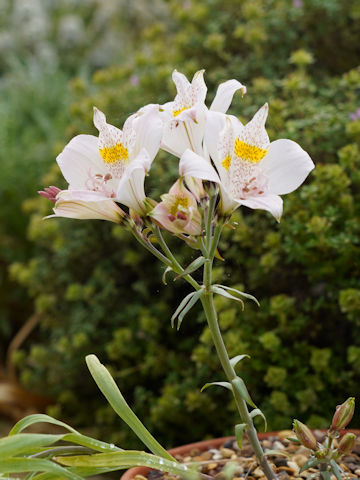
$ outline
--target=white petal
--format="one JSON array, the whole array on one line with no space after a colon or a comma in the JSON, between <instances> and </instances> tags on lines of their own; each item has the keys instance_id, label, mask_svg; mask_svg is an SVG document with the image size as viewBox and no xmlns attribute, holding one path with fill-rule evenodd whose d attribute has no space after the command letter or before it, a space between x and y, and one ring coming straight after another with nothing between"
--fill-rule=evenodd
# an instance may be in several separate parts
<instances>
[{"instance_id":1,"label":"white petal","mask_svg":"<svg viewBox=\"0 0 360 480\"><path fill-rule=\"evenodd\" d=\"M285 139L280 139L271 143L267 154L260 164L263 171L268 177L269 181L269 192L279 195L290 193L300 186L314 167L314 164L308 154L295 142Z\"/></svg>"},{"instance_id":2,"label":"white petal","mask_svg":"<svg viewBox=\"0 0 360 480\"><path fill-rule=\"evenodd\" d=\"M179 172L181 176L189 176L200 179L214 182L219 183L220 179L215 170L209 162L205 159L192 151L187 149L182 156L179 163Z\"/></svg>"},{"instance_id":3,"label":"white petal","mask_svg":"<svg viewBox=\"0 0 360 480\"><path fill-rule=\"evenodd\" d=\"M147 151L152 162L158 152L163 132L163 122L159 110L159 105L149 104L141 109L135 114L130 117L125 123L124 128L124 133L129 123L136 133L136 138L134 147L132 151L133 158L137 157L141 150L145 148Z\"/></svg>"},{"instance_id":4,"label":"white petal","mask_svg":"<svg viewBox=\"0 0 360 480\"><path fill-rule=\"evenodd\" d=\"M180 158L186 149L190 149L199 154L202 154L202 145L205 131L206 119L206 105L198 104L193 108L196 108L196 116L197 120L189 119L189 116L183 112L178 116L165 124L161 146L164 150ZM182 122L181 117L186 120Z\"/></svg>"},{"instance_id":5,"label":"white petal","mask_svg":"<svg viewBox=\"0 0 360 480\"><path fill-rule=\"evenodd\" d=\"M204 80L204 74L205 70L200 70L195 73L193 77L191 85L192 87L192 94L194 103L199 102L204 103L205 101L207 91L207 87Z\"/></svg>"},{"instance_id":6,"label":"white petal","mask_svg":"<svg viewBox=\"0 0 360 480\"><path fill-rule=\"evenodd\" d=\"M266 102L255 114L251 120L251 121L247 123L239 133L239 139L250 145L255 146L262 149L269 149L269 138L265 129L265 125L268 114L269 107Z\"/></svg>"},{"instance_id":7,"label":"white petal","mask_svg":"<svg viewBox=\"0 0 360 480\"><path fill-rule=\"evenodd\" d=\"M218 112L226 113L232 101L235 92L240 89L243 96L246 92L246 87L236 80L232 79L220 84L217 90L216 95L210 107L210 110Z\"/></svg>"},{"instance_id":8,"label":"white petal","mask_svg":"<svg viewBox=\"0 0 360 480\"><path fill-rule=\"evenodd\" d=\"M145 213L144 201L146 197L145 195L144 186L145 175L149 171L151 164L150 157L144 148L135 160L131 162L125 171L123 176L119 184L116 197L117 201L133 209L140 214Z\"/></svg>"},{"instance_id":9,"label":"white petal","mask_svg":"<svg viewBox=\"0 0 360 480\"><path fill-rule=\"evenodd\" d=\"M204 142L212 160L216 163L219 160L218 155L218 142L220 133L223 129L225 125L226 119L225 114L209 110L207 116L206 130L205 133Z\"/></svg>"},{"instance_id":10,"label":"white petal","mask_svg":"<svg viewBox=\"0 0 360 480\"><path fill-rule=\"evenodd\" d=\"M86 202L71 200L67 201L61 199L56 202L54 210L55 214L48 217L62 217L78 219L101 219L111 221L115 223L121 223L121 220L124 213L116 204L116 203L110 200L106 200L97 202Z\"/></svg>"},{"instance_id":11,"label":"white petal","mask_svg":"<svg viewBox=\"0 0 360 480\"><path fill-rule=\"evenodd\" d=\"M240 201L242 205L246 206L253 209L260 209L268 211L275 217L277 221L280 221L283 209L283 202L281 198L277 195L266 195L262 196L251 197Z\"/></svg>"},{"instance_id":12,"label":"white petal","mask_svg":"<svg viewBox=\"0 0 360 480\"><path fill-rule=\"evenodd\" d=\"M223 183L221 183L220 186L220 195L221 199L219 207L220 211L225 214L231 214L234 210L240 206L240 201L237 200L232 197L228 192L228 191Z\"/></svg>"},{"instance_id":13,"label":"white petal","mask_svg":"<svg viewBox=\"0 0 360 480\"><path fill-rule=\"evenodd\" d=\"M106 168L100 155L98 148L98 138L91 135L78 135L72 139L58 156L56 160L66 181L70 184L72 188L86 189L85 184L89 177L89 172L105 175L107 173Z\"/></svg>"},{"instance_id":14,"label":"white petal","mask_svg":"<svg viewBox=\"0 0 360 480\"><path fill-rule=\"evenodd\" d=\"M64 201L75 201L96 202L104 200L109 200L109 197L104 194L103 192L86 190L67 189L69 190L63 190L57 195L57 199L60 199Z\"/></svg>"},{"instance_id":15,"label":"white petal","mask_svg":"<svg viewBox=\"0 0 360 480\"><path fill-rule=\"evenodd\" d=\"M189 88L190 88L190 83L184 74L181 73L176 70L174 70L172 75L172 79L175 84L177 90L177 94L182 98L187 96Z\"/></svg>"}]
</instances>

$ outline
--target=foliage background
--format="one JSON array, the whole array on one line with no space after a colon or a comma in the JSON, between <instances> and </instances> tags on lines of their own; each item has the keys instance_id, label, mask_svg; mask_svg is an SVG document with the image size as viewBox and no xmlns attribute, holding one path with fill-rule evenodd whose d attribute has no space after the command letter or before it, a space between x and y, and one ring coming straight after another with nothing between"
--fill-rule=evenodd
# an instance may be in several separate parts
<instances>
[{"instance_id":1,"label":"foliage background","mask_svg":"<svg viewBox=\"0 0 360 480\"><path fill-rule=\"evenodd\" d=\"M3 174L0 181L1 219L0 340L4 362L7 345L24 322L35 312L38 326L11 358L22 384L30 390L45 393L55 399L47 412L121 445L132 447L138 443L102 399L85 368L84 356L92 351L109 366L126 398L153 433L168 447L205 437L232 434L234 406L226 391L213 389L200 394L200 387L208 381L220 380L219 367L202 312L194 309L183 322L180 333L170 329L169 318L188 288L180 282L161 285L162 268L122 229L99 221L80 222L65 219L41 221L50 210L48 202L33 195L44 184L64 185L53 159L71 137L79 133L95 133L91 120L93 104L107 113L110 122L120 126L127 116L145 103L167 101L175 96L170 74L175 67L189 76L205 67L210 102L219 82L236 77L249 88L245 98L235 97L231 111L245 121L267 100L271 106L267 129L272 140L285 137L299 142L316 163L316 169L301 190L285 197L285 214L279 226L267 213L242 210L236 215L237 229L227 231L220 245L226 262L217 262L215 274L231 286L241 285L261 301L261 310L247 304L244 312L225 299L217 299L224 336L231 355L247 352L252 358L241 363L240 370L256 402L265 412L271 429L289 428L294 416L314 427L326 427L335 406L351 395L359 395L360 366L359 197L360 74L359 57L360 6L356 0L239 0L98 2L94 0L53 2L7 1L0 18L11 18L0 41L1 99L0 115ZM176 158L162 153L147 186L156 199L176 177ZM194 255L172 240L185 265ZM43 34L27 35L25 27L19 36L18 22Z\"/></svg>"}]
</instances>

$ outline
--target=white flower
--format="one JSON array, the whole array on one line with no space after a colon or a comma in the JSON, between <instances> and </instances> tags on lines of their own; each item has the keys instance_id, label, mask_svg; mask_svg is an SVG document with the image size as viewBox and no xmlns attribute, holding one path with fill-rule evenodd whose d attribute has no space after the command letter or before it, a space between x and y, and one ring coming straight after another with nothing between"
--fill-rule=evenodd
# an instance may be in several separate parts
<instances>
[{"instance_id":1,"label":"white flower","mask_svg":"<svg viewBox=\"0 0 360 480\"><path fill-rule=\"evenodd\" d=\"M252 120L244 126L235 117L219 114L209 117L205 139L205 144L216 167L221 194L220 210L225 214L229 214L236 208L241 205L256 209L262 209L271 212L278 221L282 214L282 200L279 195L290 193L301 185L314 166L310 157L298 144L290 140L282 139L270 143L268 136L265 129L265 124L268 113L268 107L266 103L254 116ZM183 156L184 174L203 179L214 181L216 173L210 164L203 158L187 151ZM198 164L195 172L194 163Z\"/></svg>"},{"instance_id":2,"label":"white flower","mask_svg":"<svg viewBox=\"0 0 360 480\"><path fill-rule=\"evenodd\" d=\"M107 123L105 115L94 107L94 123L99 132L99 137L88 135L79 135L71 140L57 159L60 168L68 184L74 200L89 201L96 201L112 199L134 209L134 197L138 209L143 208L142 203L145 198L143 187L144 175L136 174L140 163L147 173L159 149L163 126L159 113L159 105L148 105L127 119L122 131L116 127ZM138 181L142 181L141 186Z\"/></svg>"},{"instance_id":3,"label":"white flower","mask_svg":"<svg viewBox=\"0 0 360 480\"><path fill-rule=\"evenodd\" d=\"M176 156L181 157L185 150L189 149L200 155L204 155L203 145L206 123L209 113L205 103L207 88L203 78L204 70L196 72L191 83L187 79L183 74L174 70L172 77L177 89L177 94L174 100L163 105L164 131L161 146L163 149ZM226 112L230 105L235 92L240 89L243 95L246 91L246 87L236 80L230 80L219 85L215 98L210 108L210 112Z\"/></svg>"}]
</instances>

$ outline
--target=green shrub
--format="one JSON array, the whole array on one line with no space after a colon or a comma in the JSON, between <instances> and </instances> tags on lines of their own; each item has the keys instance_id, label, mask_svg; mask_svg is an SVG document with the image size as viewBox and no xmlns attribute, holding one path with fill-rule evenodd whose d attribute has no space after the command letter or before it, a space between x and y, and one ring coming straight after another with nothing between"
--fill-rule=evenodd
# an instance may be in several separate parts
<instances>
[{"instance_id":1,"label":"green shrub","mask_svg":"<svg viewBox=\"0 0 360 480\"><path fill-rule=\"evenodd\" d=\"M317 165L310 181L297 192L285 197L284 218L278 226L268 214L241 209L234 218L235 230L228 230L220 245L227 262L218 262L216 275L223 275L229 285L241 284L261 301L261 308L247 304L244 312L223 298L216 299L229 354L249 353L239 367L254 399L266 414L270 429L289 428L293 415L312 426L326 426L334 406L348 396L359 395L360 355L358 311L360 223L358 122L348 116L359 107L360 70L357 66L357 34L360 16L356 1L304 1L301 9L283 1L171 1L167 2L171 15L162 23L155 23L143 32L137 54L129 63L96 72L90 84L79 79L73 81L72 121L67 130L69 137L80 132L95 133L90 121L94 104L108 113L109 121L121 126L125 116L147 102L167 102L175 93L169 76L174 66L188 75L205 66L211 99L218 82L234 77L248 85L248 94L242 99L236 95L231 112L247 120L263 102L270 101L268 132L272 140L285 137L298 141L311 155ZM231 432L233 406L226 392L214 389L200 395L199 390L206 381L218 380L218 366L203 315L194 309L185 319L179 334L170 329L169 317L187 288L179 281L166 287L161 284L161 271L121 228L94 221L40 220L49 210L48 204L40 198L26 204L31 219L28 237L37 252L30 261L12 266L12 277L28 290L42 319L27 356L18 352L17 363L24 385L51 393L57 400L50 413L70 417L73 423L88 425L95 419L94 427L102 437L130 445L134 440L105 405L88 376L83 358L86 353L95 353L110 367L124 394L147 425L167 446ZM152 196L160 195L176 174L177 160L163 153L153 175L162 182L148 185ZM55 168L43 183L61 185L59 174ZM136 73L139 85L128 79ZM185 263L192 260L179 253Z\"/></svg>"}]
</instances>

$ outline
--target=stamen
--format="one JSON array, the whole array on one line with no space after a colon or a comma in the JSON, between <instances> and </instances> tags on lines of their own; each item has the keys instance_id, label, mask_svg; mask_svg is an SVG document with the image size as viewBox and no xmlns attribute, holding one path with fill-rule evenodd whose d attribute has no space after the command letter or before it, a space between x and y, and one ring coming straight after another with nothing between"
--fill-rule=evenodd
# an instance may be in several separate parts
<instances>
[{"instance_id":1,"label":"stamen","mask_svg":"<svg viewBox=\"0 0 360 480\"><path fill-rule=\"evenodd\" d=\"M184 111L190 108L191 107L182 107L181 109L175 110L173 112L173 116L175 117L177 116Z\"/></svg>"},{"instance_id":2,"label":"stamen","mask_svg":"<svg viewBox=\"0 0 360 480\"><path fill-rule=\"evenodd\" d=\"M61 189L55 186L51 186L46 188L45 187L44 191L38 191L38 194L43 197L55 203L57 194L61 191Z\"/></svg>"}]
</instances>

